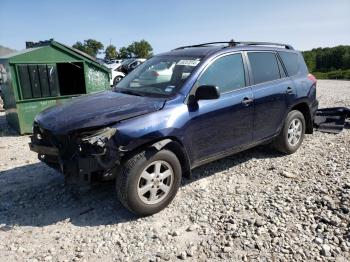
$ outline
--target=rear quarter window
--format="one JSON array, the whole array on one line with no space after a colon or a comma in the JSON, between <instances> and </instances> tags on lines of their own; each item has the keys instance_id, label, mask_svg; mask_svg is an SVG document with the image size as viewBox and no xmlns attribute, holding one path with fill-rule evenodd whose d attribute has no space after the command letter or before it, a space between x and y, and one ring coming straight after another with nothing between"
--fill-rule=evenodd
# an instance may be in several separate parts
<instances>
[{"instance_id":1,"label":"rear quarter window","mask_svg":"<svg viewBox=\"0 0 350 262\"><path fill-rule=\"evenodd\" d=\"M280 78L280 72L278 64L276 55L274 53L266 52L249 52L248 55L250 65L252 73L253 83L256 84L275 80Z\"/></svg>"},{"instance_id":2,"label":"rear quarter window","mask_svg":"<svg viewBox=\"0 0 350 262\"><path fill-rule=\"evenodd\" d=\"M289 52L279 52L279 54L286 69L288 74L288 76L293 76L297 74L298 74L299 68L299 58L298 54Z\"/></svg>"}]
</instances>

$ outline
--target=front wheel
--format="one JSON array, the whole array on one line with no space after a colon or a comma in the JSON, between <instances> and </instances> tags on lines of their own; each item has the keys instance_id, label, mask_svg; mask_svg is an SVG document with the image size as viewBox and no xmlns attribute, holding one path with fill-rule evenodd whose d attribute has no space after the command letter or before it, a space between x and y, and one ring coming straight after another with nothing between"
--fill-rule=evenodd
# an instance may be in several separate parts
<instances>
[{"instance_id":1,"label":"front wheel","mask_svg":"<svg viewBox=\"0 0 350 262\"><path fill-rule=\"evenodd\" d=\"M182 175L181 170L181 166L179 161L175 154L168 150L155 151L153 150L145 150L129 158L124 164L120 173L117 177L116 184L116 188L119 200L129 210L137 215L144 216L156 213L163 209L172 201L176 194L180 185Z\"/></svg>"},{"instance_id":2,"label":"front wheel","mask_svg":"<svg viewBox=\"0 0 350 262\"><path fill-rule=\"evenodd\" d=\"M301 112L297 110L292 110L294 111L289 112L286 119L283 127L279 135L275 139L273 143L274 147L279 151L283 153L290 154L294 153L300 146L303 140L305 132L305 120L304 116Z\"/></svg>"}]
</instances>

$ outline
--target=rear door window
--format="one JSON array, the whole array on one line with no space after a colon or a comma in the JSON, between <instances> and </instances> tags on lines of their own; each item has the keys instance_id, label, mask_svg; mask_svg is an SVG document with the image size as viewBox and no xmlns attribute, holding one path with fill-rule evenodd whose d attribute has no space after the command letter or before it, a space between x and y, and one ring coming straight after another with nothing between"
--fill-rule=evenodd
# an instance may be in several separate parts
<instances>
[{"instance_id":1,"label":"rear door window","mask_svg":"<svg viewBox=\"0 0 350 262\"><path fill-rule=\"evenodd\" d=\"M234 55L229 55L219 58L212 63L200 77L198 80L198 86L203 85L211 85L218 86L221 94L227 92L244 87L245 85L245 76L243 62L241 54L232 54Z\"/></svg>"},{"instance_id":2,"label":"rear door window","mask_svg":"<svg viewBox=\"0 0 350 262\"><path fill-rule=\"evenodd\" d=\"M279 52L279 54L286 69L289 76L293 76L297 74L299 69L298 56L296 53L288 52Z\"/></svg>"},{"instance_id":3,"label":"rear door window","mask_svg":"<svg viewBox=\"0 0 350 262\"><path fill-rule=\"evenodd\" d=\"M277 59L275 54L274 53L266 52L248 52L248 56L250 64L250 67L252 72L253 84L257 84L261 83L275 80L280 78L280 74Z\"/></svg>"}]
</instances>

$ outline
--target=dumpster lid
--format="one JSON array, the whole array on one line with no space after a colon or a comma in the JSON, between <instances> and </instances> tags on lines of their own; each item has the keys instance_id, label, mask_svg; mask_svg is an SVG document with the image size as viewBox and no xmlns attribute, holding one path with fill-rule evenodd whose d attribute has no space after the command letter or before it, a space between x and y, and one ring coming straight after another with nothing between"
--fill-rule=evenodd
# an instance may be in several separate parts
<instances>
[{"instance_id":1,"label":"dumpster lid","mask_svg":"<svg viewBox=\"0 0 350 262\"><path fill-rule=\"evenodd\" d=\"M106 72L110 72L110 69L109 69L103 65L97 62L95 58L79 50L69 46L56 41L55 42L53 38L48 40L36 42L31 42L27 41L26 44L26 49L22 50L0 57L0 59L7 59L33 51L37 49L45 47L50 45L62 50L89 63L90 63Z\"/></svg>"}]
</instances>

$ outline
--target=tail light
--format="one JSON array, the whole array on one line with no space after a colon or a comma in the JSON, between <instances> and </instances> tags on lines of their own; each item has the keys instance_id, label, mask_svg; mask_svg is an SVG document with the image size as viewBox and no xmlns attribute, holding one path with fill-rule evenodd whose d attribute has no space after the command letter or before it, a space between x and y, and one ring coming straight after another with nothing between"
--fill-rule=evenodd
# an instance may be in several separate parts
<instances>
[{"instance_id":1,"label":"tail light","mask_svg":"<svg viewBox=\"0 0 350 262\"><path fill-rule=\"evenodd\" d=\"M315 76L310 73L309 73L307 77L307 78L313 82L313 85L314 83L316 87L317 80Z\"/></svg>"}]
</instances>

